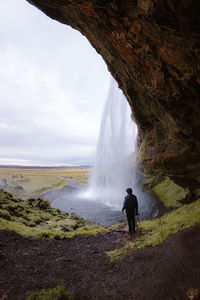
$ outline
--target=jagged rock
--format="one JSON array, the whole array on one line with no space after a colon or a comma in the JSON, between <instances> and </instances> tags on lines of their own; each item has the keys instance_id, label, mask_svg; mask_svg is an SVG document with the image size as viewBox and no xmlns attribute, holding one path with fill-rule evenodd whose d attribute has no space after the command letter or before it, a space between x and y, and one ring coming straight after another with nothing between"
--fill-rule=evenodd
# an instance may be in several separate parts
<instances>
[{"instance_id":1,"label":"jagged rock","mask_svg":"<svg viewBox=\"0 0 200 300\"><path fill-rule=\"evenodd\" d=\"M200 142L199 138L200 126L200 25L200 2L196 0L125 0L121 1L115 0L108 1L102 0L95 1L91 0L28 0L49 16L65 24L69 24L86 36L93 46L102 56L107 64L109 70L117 81L129 101L133 114L133 119L137 122L139 134L138 142L139 148L139 165L145 171L149 171L157 166L168 170L172 168L172 172L191 172L191 166L200 161Z\"/></svg>"}]
</instances>

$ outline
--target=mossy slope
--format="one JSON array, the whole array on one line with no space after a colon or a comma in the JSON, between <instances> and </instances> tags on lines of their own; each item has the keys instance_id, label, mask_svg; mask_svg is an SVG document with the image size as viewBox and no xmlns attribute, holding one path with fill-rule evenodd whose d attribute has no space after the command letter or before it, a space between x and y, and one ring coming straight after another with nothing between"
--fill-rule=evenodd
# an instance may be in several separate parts
<instances>
[{"instance_id":1,"label":"mossy slope","mask_svg":"<svg viewBox=\"0 0 200 300\"><path fill-rule=\"evenodd\" d=\"M185 188L185 189L176 184L168 177L166 177L162 182L154 186L152 189L158 198L163 202L166 207L177 207L181 206L181 203L179 202L181 199L185 199L186 197L189 193L189 189L187 188Z\"/></svg>"},{"instance_id":2,"label":"mossy slope","mask_svg":"<svg viewBox=\"0 0 200 300\"><path fill-rule=\"evenodd\" d=\"M181 207L176 209L160 218L155 219L142 222L139 225L140 229L144 231L144 235L133 242L128 243L125 247L108 252L108 254L111 258L111 262L115 263L120 256L126 255L135 248L149 247L153 247L158 245L162 243L171 235L177 232L188 228L196 225L200 223L200 199L199 199L190 204L186 204Z\"/></svg>"},{"instance_id":3,"label":"mossy slope","mask_svg":"<svg viewBox=\"0 0 200 300\"><path fill-rule=\"evenodd\" d=\"M24 236L33 236L55 238L60 238L71 237L77 234L96 234L100 232L105 232L110 229L99 225L89 220L85 220L75 214L70 215L66 212L62 213L60 210L51 207L49 201L45 199L41 198L35 199L29 199L25 200L20 198L2 190L0 190L0 230L13 230Z\"/></svg>"},{"instance_id":4,"label":"mossy slope","mask_svg":"<svg viewBox=\"0 0 200 300\"><path fill-rule=\"evenodd\" d=\"M183 204L191 202L199 198L199 192L198 185L200 188L200 183L196 180L192 178L188 178L181 176L175 177L168 175L164 175L160 174L149 175L144 182L144 188L149 191L154 193L164 205L165 207L170 208L177 208L183 205ZM190 182L185 183L186 180Z\"/></svg>"}]
</instances>

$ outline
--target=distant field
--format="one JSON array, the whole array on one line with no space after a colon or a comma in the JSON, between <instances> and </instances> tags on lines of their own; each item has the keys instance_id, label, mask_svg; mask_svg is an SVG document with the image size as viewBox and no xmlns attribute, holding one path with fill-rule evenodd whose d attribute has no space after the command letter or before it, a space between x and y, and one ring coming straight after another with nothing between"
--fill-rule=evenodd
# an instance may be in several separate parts
<instances>
[{"instance_id":1,"label":"distant field","mask_svg":"<svg viewBox=\"0 0 200 300\"><path fill-rule=\"evenodd\" d=\"M87 184L89 176L90 170L89 168L55 168L39 169L5 168L0 168L0 181L5 180L8 185L6 191L13 193L20 197L27 198L33 197L37 197L49 191L59 189L69 184L65 178L70 178L77 182L78 182L84 185Z\"/></svg>"}]
</instances>

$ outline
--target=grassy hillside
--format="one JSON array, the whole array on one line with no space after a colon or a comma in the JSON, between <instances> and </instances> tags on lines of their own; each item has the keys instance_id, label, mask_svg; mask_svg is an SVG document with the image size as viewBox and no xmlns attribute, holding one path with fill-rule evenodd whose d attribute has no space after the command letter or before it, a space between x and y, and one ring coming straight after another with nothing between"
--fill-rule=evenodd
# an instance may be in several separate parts
<instances>
[{"instance_id":1,"label":"grassy hillside","mask_svg":"<svg viewBox=\"0 0 200 300\"><path fill-rule=\"evenodd\" d=\"M183 205L166 214L160 218L156 218L152 220L143 221L139 225L139 229L143 232L142 236L137 239L133 242L128 243L123 247L110 252L108 254L111 258L111 262L115 263L118 259L131 252L136 248L149 247L153 247L158 245L164 242L169 236L178 232L196 225L200 224L200 198L192 203Z\"/></svg>"},{"instance_id":2,"label":"grassy hillside","mask_svg":"<svg viewBox=\"0 0 200 300\"><path fill-rule=\"evenodd\" d=\"M4 168L0 168L0 180L6 180L7 186L5 190L23 198L37 197L49 191L59 189L65 186L70 185L65 178L70 178L77 182L82 184L86 184L88 180L90 169L88 168L68 168L48 169L50 168L44 169L38 169Z\"/></svg>"},{"instance_id":3,"label":"grassy hillside","mask_svg":"<svg viewBox=\"0 0 200 300\"><path fill-rule=\"evenodd\" d=\"M44 238L55 238L60 239L64 238L71 237L78 234L96 234L100 232L105 232L110 229L99 225L89 220L85 220L75 214L70 215L66 212L62 213L59 209L52 208L48 200L42 198L34 199L22 199L7 192L0 189L0 230L13 230L24 236L36 236Z\"/></svg>"}]
</instances>

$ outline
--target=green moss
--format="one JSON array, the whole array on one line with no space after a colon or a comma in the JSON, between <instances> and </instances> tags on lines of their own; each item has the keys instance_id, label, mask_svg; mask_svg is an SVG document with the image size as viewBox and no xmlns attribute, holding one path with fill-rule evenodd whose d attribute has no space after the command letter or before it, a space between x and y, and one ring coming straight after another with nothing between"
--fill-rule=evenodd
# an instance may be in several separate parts
<instances>
[{"instance_id":1,"label":"green moss","mask_svg":"<svg viewBox=\"0 0 200 300\"><path fill-rule=\"evenodd\" d=\"M191 198L191 193L189 189L190 188L185 188L175 183L170 177L170 174L169 176L165 176L161 174L157 174L155 173L150 176L147 176L143 183L143 187L149 192L154 193L166 207L171 208L176 208L181 206L184 201L185 200Z\"/></svg>"},{"instance_id":2,"label":"green moss","mask_svg":"<svg viewBox=\"0 0 200 300\"><path fill-rule=\"evenodd\" d=\"M164 180L158 184L152 187L152 189L158 198L163 202L166 207L171 207L176 208L174 207L178 207L182 204L178 201L185 199L187 195L189 195L190 192L188 188L184 188L176 184L168 177L166 177L165 180Z\"/></svg>"},{"instance_id":3,"label":"green moss","mask_svg":"<svg viewBox=\"0 0 200 300\"><path fill-rule=\"evenodd\" d=\"M105 233L116 228L119 224L115 226L107 227L102 226L98 225L86 225L81 227L76 230L72 230L68 232L64 232L62 227L61 228L55 224L51 223L52 224L45 224L39 225L35 224L35 226L29 226L33 224L30 224L23 220L11 221L10 221L0 218L0 230L8 230L15 231L24 236L29 237L33 237L46 238L53 239L58 236L61 239L67 238L71 238L77 235L96 235L100 233Z\"/></svg>"},{"instance_id":4,"label":"green moss","mask_svg":"<svg viewBox=\"0 0 200 300\"><path fill-rule=\"evenodd\" d=\"M110 264L112 265L116 264L118 260L116 256L113 256L110 260Z\"/></svg>"},{"instance_id":5,"label":"green moss","mask_svg":"<svg viewBox=\"0 0 200 300\"><path fill-rule=\"evenodd\" d=\"M76 235L96 235L100 233L105 233L115 229L122 225L118 224L117 224L110 227L105 227L97 224L95 225L89 225L83 226L74 231L69 232L67 235L68 237L72 237Z\"/></svg>"},{"instance_id":6,"label":"green moss","mask_svg":"<svg viewBox=\"0 0 200 300\"><path fill-rule=\"evenodd\" d=\"M145 158L146 152L146 140L144 139L140 146L139 150L138 148L137 159L139 165Z\"/></svg>"},{"instance_id":7,"label":"green moss","mask_svg":"<svg viewBox=\"0 0 200 300\"><path fill-rule=\"evenodd\" d=\"M156 174L152 174L154 175L150 175L146 176L146 177L143 183L143 187L149 191L150 190L156 185L160 183L160 182L164 180L164 177L159 174L160 175Z\"/></svg>"},{"instance_id":8,"label":"green moss","mask_svg":"<svg viewBox=\"0 0 200 300\"><path fill-rule=\"evenodd\" d=\"M198 197L200 197L200 189L195 189L197 190L194 190L195 195Z\"/></svg>"},{"instance_id":9,"label":"green moss","mask_svg":"<svg viewBox=\"0 0 200 300\"><path fill-rule=\"evenodd\" d=\"M33 293L26 298L26 300L75 300L75 298L73 294L67 290L63 286L59 286L57 287L52 289L46 290L43 289L39 291Z\"/></svg>"},{"instance_id":10,"label":"green moss","mask_svg":"<svg viewBox=\"0 0 200 300\"><path fill-rule=\"evenodd\" d=\"M11 220L11 216L9 212L5 209L3 210L4 209L0 209L0 217L7 220Z\"/></svg>"},{"instance_id":11,"label":"green moss","mask_svg":"<svg viewBox=\"0 0 200 300\"><path fill-rule=\"evenodd\" d=\"M118 260L125 256L129 253L131 248L130 243L128 243L128 244L121 248L117 249L116 249L112 251L107 252L107 254L110 258L110 264L116 264Z\"/></svg>"},{"instance_id":12,"label":"green moss","mask_svg":"<svg viewBox=\"0 0 200 300\"><path fill-rule=\"evenodd\" d=\"M16 202L16 197L14 203L12 195L4 191L0 190L0 201L1 205L0 214L0 229L13 230L24 236L30 237L35 236L45 238L50 238L52 239L59 236L60 239L65 238L70 238L76 235L95 235L99 233L107 232L117 227L116 226L108 227L101 226L91 221L82 219L82 218L75 214L69 215L67 212L63 213L59 210L51 207L48 200L42 199L30 201L30 199L26 200L21 199L17 198L17 205ZM72 231L66 232L65 227L71 228Z\"/></svg>"},{"instance_id":13,"label":"green moss","mask_svg":"<svg viewBox=\"0 0 200 300\"><path fill-rule=\"evenodd\" d=\"M106 252L111 258L116 260L131 252L134 248L151 247L158 245L162 243L171 235L175 233L199 224L200 224L200 198L198 200L190 204L183 205L182 207L176 209L160 218L142 222L140 222L139 227L146 233L142 237L138 238L135 242L131 242L127 244L123 247L119 249L115 249L114 251Z\"/></svg>"},{"instance_id":14,"label":"green moss","mask_svg":"<svg viewBox=\"0 0 200 300\"><path fill-rule=\"evenodd\" d=\"M144 247L151 246L155 246L165 241L168 236L182 230L196 225L200 223L200 198L198 200L190 204L183 205L183 206L165 215L161 218L150 221L141 222L140 227L145 230L151 230L146 237L142 238L138 245Z\"/></svg>"}]
</instances>

